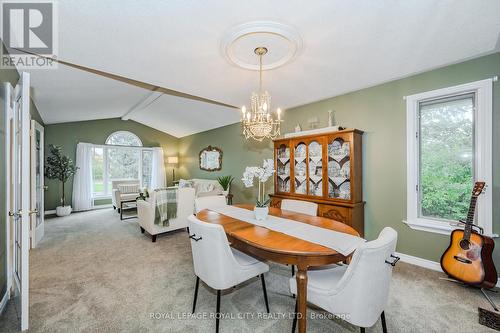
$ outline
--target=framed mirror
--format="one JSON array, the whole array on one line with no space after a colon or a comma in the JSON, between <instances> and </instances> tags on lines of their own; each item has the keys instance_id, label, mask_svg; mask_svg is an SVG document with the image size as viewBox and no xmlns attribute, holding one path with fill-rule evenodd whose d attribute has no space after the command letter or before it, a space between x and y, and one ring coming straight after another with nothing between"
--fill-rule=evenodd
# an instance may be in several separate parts
<instances>
[{"instance_id":1,"label":"framed mirror","mask_svg":"<svg viewBox=\"0 0 500 333\"><path fill-rule=\"evenodd\" d=\"M200 151L199 156L199 166L201 170L210 171L217 171L221 170L222 166L222 154L223 156L222 150L216 147L208 146Z\"/></svg>"}]
</instances>

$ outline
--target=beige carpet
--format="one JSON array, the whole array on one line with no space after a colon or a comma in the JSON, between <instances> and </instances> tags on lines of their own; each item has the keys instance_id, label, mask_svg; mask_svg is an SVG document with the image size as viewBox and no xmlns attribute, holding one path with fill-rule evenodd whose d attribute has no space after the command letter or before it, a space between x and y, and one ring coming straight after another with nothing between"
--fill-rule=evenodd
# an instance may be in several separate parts
<instances>
[{"instance_id":1,"label":"beige carpet","mask_svg":"<svg viewBox=\"0 0 500 333\"><path fill-rule=\"evenodd\" d=\"M158 238L157 243L152 243L149 237L141 234L135 219L121 222L118 215L111 209L74 214L65 218L55 218L46 220L45 237L38 248L31 251L30 264L30 332L215 332L215 321L208 316L215 310L216 294L205 286L200 285L197 311L200 318L185 318L190 312L195 282L189 243L186 232L175 232ZM490 307L478 291L438 279L442 274L406 264L400 262L394 272L389 303L386 312L388 332L495 332L478 324L477 306ZM223 293L221 309L227 316L234 315L234 319L229 318L221 320L221 332L291 332L291 320L286 318L295 305L288 292L289 268L273 264L266 278L272 318L261 318L265 309L259 279ZM358 329L344 322L327 319L308 320L308 332L358 332ZM10 303L0 319L0 332L15 332L18 322L14 307ZM379 322L366 332L382 332ZM238 315L248 313L248 319L237 319ZM321 312L309 309L309 316ZM494 299L500 304L500 296L494 295ZM154 319L151 315L163 318Z\"/></svg>"}]
</instances>

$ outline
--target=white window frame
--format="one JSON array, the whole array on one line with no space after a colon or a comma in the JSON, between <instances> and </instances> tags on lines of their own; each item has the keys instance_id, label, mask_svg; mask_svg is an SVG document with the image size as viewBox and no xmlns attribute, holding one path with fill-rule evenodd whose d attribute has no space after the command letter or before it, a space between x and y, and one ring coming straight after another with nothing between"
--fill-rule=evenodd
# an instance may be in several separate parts
<instances>
[{"instance_id":1,"label":"white window frame","mask_svg":"<svg viewBox=\"0 0 500 333\"><path fill-rule=\"evenodd\" d=\"M479 196L476 210L478 225L482 227L486 235L494 236L492 226L492 125L492 94L493 82L497 78L492 78L455 86L412 95L406 97L407 115L407 218L404 222L412 229L448 235L460 225L448 221L419 217L419 195L418 191L419 179L419 103L425 101L469 93L475 93L474 125L475 141L475 158L474 162L475 180L486 181L487 187L483 194Z\"/></svg>"},{"instance_id":2,"label":"white window frame","mask_svg":"<svg viewBox=\"0 0 500 333\"><path fill-rule=\"evenodd\" d=\"M104 194L94 194L92 187L92 199L108 199L112 198L112 188L107 188L109 172L108 155L107 149L109 148L128 149L132 149L139 150L140 154L139 169L138 168L139 175L138 175L140 182L140 187L143 187L142 172L143 164L142 166L143 154L144 151L153 151L153 148L147 147L133 146L109 145L104 145L92 144L92 148L103 148L103 153L104 173L103 177L104 185Z\"/></svg>"},{"instance_id":3,"label":"white window frame","mask_svg":"<svg viewBox=\"0 0 500 333\"><path fill-rule=\"evenodd\" d=\"M136 138L140 144L139 146L128 146L128 145L125 147L143 147L143 144L141 139L134 133L129 131L123 130L118 130L120 131L116 131L110 134L105 141L105 145L110 146L119 146L121 145L117 145L109 144L108 142L111 137L117 134L122 134L122 133L131 135L132 136Z\"/></svg>"}]
</instances>

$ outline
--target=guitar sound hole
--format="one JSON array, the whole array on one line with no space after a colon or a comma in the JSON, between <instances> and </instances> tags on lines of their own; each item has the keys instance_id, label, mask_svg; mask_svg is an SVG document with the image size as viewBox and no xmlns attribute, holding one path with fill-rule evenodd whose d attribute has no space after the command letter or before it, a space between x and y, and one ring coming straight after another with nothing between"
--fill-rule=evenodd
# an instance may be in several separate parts
<instances>
[{"instance_id":1,"label":"guitar sound hole","mask_svg":"<svg viewBox=\"0 0 500 333\"><path fill-rule=\"evenodd\" d=\"M462 239L459 244L460 244L460 247L464 250L468 250L470 247L470 242L467 240Z\"/></svg>"}]
</instances>

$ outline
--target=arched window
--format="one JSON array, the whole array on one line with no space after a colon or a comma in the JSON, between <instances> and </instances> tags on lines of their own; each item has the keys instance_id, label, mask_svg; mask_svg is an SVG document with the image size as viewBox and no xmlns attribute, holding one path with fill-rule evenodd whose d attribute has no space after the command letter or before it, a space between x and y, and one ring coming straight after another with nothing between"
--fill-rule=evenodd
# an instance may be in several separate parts
<instances>
[{"instance_id":1,"label":"arched window","mask_svg":"<svg viewBox=\"0 0 500 333\"><path fill-rule=\"evenodd\" d=\"M135 180L139 183L141 187L151 187L152 155L152 149L147 147L143 147L142 142L138 136L131 132L127 131L116 131L109 135L105 142L105 145L95 145L93 149L92 169L93 183L92 187L94 198L108 198L113 195L113 181L124 180Z\"/></svg>"},{"instance_id":2,"label":"arched window","mask_svg":"<svg viewBox=\"0 0 500 333\"><path fill-rule=\"evenodd\" d=\"M105 143L107 145L131 146L141 147L143 146L142 142L138 136L131 132L127 131L117 131L109 135Z\"/></svg>"}]
</instances>

